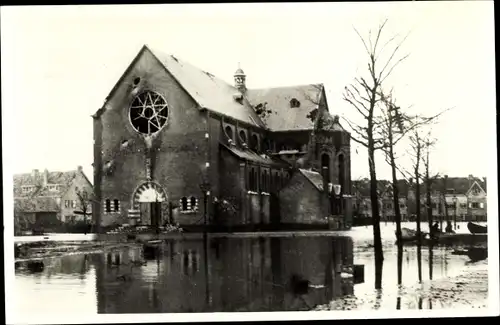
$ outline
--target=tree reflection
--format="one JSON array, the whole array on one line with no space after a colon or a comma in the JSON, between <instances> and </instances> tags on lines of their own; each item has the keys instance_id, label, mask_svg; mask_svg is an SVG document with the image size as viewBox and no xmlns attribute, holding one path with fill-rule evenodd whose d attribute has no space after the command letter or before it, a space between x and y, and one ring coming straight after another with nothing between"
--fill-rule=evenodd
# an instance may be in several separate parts
<instances>
[{"instance_id":1,"label":"tree reflection","mask_svg":"<svg viewBox=\"0 0 500 325\"><path fill-rule=\"evenodd\" d=\"M401 245L398 245L397 254L397 283L399 287L402 283L402 272L403 266L402 268L403 256L403 249Z\"/></svg>"},{"instance_id":2,"label":"tree reflection","mask_svg":"<svg viewBox=\"0 0 500 325\"><path fill-rule=\"evenodd\" d=\"M419 239L419 241L417 244L417 262L418 278L420 284L422 281L422 249L421 242Z\"/></svg>"},{"instance_id":3,"label":"tree reflection","mask_svg":"<svg viewBox=\"0 0 500 325\"><path fill-rule=\"evenodd\" d=\"M429 244L429 279L432 280L433 274L433 245L431 244Z\"/></svg>"},{"instance_id":4,"label":"tree reflection","mask_svg":"<svg viewBox=\"0 0 500 325\"><path fill-rule=\"evenodd\" d=\"M383 264L383 260L375 260L375 288L382 288L382 282Z\"/></svg>"}]
</instances>

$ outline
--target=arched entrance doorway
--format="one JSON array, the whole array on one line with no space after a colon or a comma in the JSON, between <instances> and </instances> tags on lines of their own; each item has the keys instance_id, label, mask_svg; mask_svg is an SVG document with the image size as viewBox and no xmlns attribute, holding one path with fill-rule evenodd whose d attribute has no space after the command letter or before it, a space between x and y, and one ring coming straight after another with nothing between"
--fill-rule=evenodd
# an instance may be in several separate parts
<instances>
[{"instance_id":1,"label":"arched entrance doorway","mask_svg":"<svg viewBox=\"0 0 500 325\"><path fill-rule=\"evenodd\" d=\"M140 211L140 224L150 226L160 226L162 222L162 208L163 204L167 204L167 196L165 190L158 184L154 182L147 182L140 185L134 192L132 199L132 204L135 210Z\"/></svg>"}]
</instances>

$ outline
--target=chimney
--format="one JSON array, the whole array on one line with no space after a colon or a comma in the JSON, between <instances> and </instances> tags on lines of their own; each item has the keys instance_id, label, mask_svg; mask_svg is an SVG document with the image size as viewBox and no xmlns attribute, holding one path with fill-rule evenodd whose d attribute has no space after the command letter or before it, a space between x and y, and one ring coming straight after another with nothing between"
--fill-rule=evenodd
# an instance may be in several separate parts
<instances>
[{"instance_id":1,"label":"chimney","mask_svg":"<svg viewBox=\"0 0 500 325\"><path fill-rule=\"evenodd\" d=\"M33 169L32 171L32 175L33 181L35 184L38 180L39 175L39 171L38 169Z\"/></svg>"},{"instance_id":2,"label":"chimney","mask_svg":"<svg viewBox=\"0 0 500 325\"><path fill-rule=\"evenodd\" d=\"M83 173L83 169L82 166L77 166L77 171L81 173L82 171Z\"/></svg>"},{"instance_id":3,"label":"chimney","mask_svg":"<svg viewBox=\"0 0 500 325\"><path fill-rule=\"evenodd\" d=\"M48 182L48 170L46 169L44 170L43 179L43 186L47 186Z\"/></svg>"}]
</instances>

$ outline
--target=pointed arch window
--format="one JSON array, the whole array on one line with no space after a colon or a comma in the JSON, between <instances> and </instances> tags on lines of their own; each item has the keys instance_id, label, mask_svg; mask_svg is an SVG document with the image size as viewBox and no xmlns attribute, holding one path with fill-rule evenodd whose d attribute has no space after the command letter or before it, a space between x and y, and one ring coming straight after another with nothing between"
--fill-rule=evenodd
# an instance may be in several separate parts
<instances>
[{"instance_id":1,"label":"pointed arch window","mask_svg":"<svg viewBox=\"0 0 500 325\"><path fill-rule=\"evenodd\" d=\"M325 153L321 155L321 164L323 176L324 178L326 174L326 181L327 183L331 182L330 175L330 156L326 153Z\"/></svg>"},{"instance_id":2,"label":"pointed arch window","mask_svg":"<svg viewBox=\"0 0 500 325\"><path fill-rule=\"evenodd\" d=\"M227 137L232 140L234 141L233 136L233 131L231 127L231 125L230 127L229 125L225 127L225 132Z\"/></svg>"},{"instance_id":3,"label":"pointed arch window","mask_svg":"<svg viewBox=\"0 0 500 325\"><path fill-rule=\"evenodd\" d=\"M345 158L344 154L340 154L338 157L338 175L339 183L341 186L341 192L344 193L345 193L346 187L345 189L346 183L346 179L345 162Z\"/></svg>"},{"instance_id":4,"label":"pointed arch window","mask_svg":"<svg viewBox=\"0 0 500 325\"><path fill-rule=\"evenodd\" d=\"M251 137L251 144L250 142L251 149L257 152L259 149L259 138L257 134L253 134Z\"/></svg>"}]
</instances>

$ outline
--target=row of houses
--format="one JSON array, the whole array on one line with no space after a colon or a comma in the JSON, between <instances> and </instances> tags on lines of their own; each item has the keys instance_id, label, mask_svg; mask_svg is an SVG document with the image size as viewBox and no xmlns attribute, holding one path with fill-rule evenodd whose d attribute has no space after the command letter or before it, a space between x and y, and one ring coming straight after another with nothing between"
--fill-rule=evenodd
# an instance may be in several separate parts
<instances>
[{"instance_id":1,"label":"row of houses","mask_svg":"<svg viewBox=\"0 0 500 325\"><path fill-rule=\"evenodd\" d=\"M90 201L93 191L92 185L80 166L75 170L65 171L49 171L46 169L42 172L35 168L31 173L18 174L14 175L14 213L15 227L17 231L30 230L38 226L49 227L56 227L62 223L72 223L83 219L83 215L74 212L83 210L82 204L86 205L87 213L91 213L91 206ZM78 194L87 193L89 199L82 201Z\"/></svg>"},{"instance_id":2,"label":"row of houses","mask_svg":"<svg viewBox=\"0 0 500 325\"><path fill-rule=\"evenodd\" d=\"M469 177L444 177L434 180L431 191L432 214L434 218L447 216L453 220L456 216L456 221L487 221L487 199L486 178L479 178L469 175ZM425 183L421 185L421 198L417 201L415 190L415 183L411 180L398 180L399 202L402 219L406 221L414 220L416 213L416 202L420 201L422 220L427 220L426 189ZM369 184L369 178L353 181L353 214L355 218L372 218ZM379 208L382 220L393 221L395 216L392 187L391 181L379 180L378 185Z\"/></svg>"}]
</instances>

